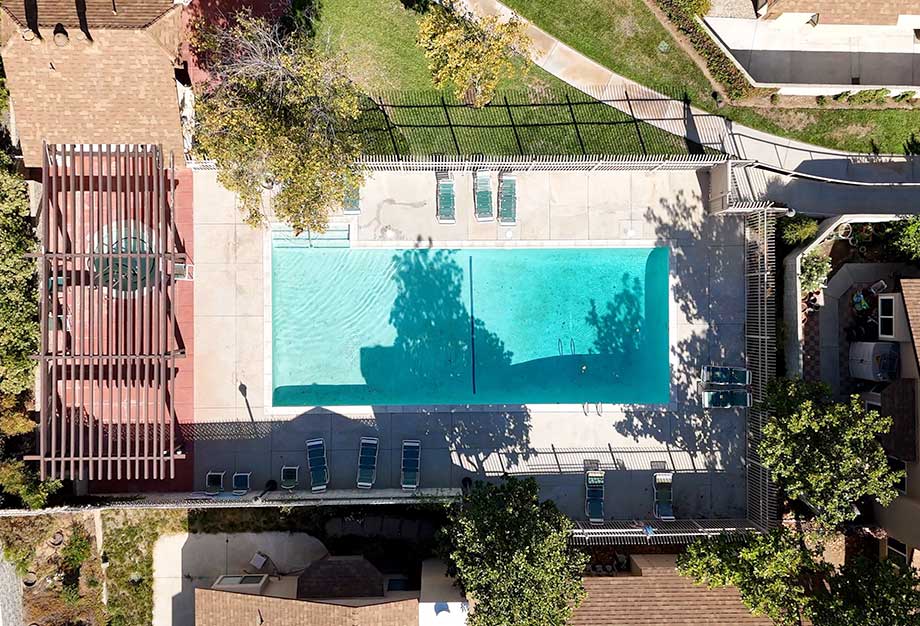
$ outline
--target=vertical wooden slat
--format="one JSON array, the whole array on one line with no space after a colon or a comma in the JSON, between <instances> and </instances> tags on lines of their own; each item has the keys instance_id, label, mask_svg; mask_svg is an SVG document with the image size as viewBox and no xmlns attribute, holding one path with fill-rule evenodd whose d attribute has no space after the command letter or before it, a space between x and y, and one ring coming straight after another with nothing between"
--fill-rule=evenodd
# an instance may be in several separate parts
<instances>
[{"instance_id":1,"label":"vertical wooden slat","mask_svg":"<svg viewBox=\"0 0 920 626\"><path fill-rule=\"evenodd\" d=\"M169 303L170 319L170 334L172 335L175 331L177 323L175 316L177 310L176 303L175 256L176 246L174 225L176 208L175 199L176 179L175 174L175 159L174 154L170 152L169 177L169 202L168 209L170 213L170 218L168 224L168 250L170 254L167 262L170 269L170 299ZM176 420L175 405L175 346L171 345L166 347L170 353L169 392L170 403L169 420L170 445L169 456L170 479L175 479L175 424ZM163 463L163 455L159 454L161 468Z\"/></svg>"},{"instance_id":2,"label":"vertical wooden slat","mask_svg":"<svg viewBox=\"0 0 920 626\"><path fill-rule=\"evenodd\" d=\"M55 480L58 476L57 471L57 427L58 421L57 398L57 366L58 340L59 336L57 319L58 307L58 259L56 255L58 251L59 201L58 191L60 171L56 147L50 147L54 172L51 182L51 210L49 214L51 232L49 236L50 250L52 257L51 305L54 325L54 331L51 336L51 392L48 399L50 403L51 417L50 464L50 478ZM43 289L49 289L46 284Z\"/></svg>"},{"instance_id":3,"label":"vertical wooden slat","mask_svg":"<svg viewBox=\"0 0 920 626\"><path fill-rule=\"evenodd\" d=\"M95 478L94 455L94 427L97 414L95 403L95 385L94 356L96 352L94 329L94 315L95 303L97 298L95 274L92 270L91 258L86 265L89 272L89 302L87 314L88 321L87 330L89 337L89 352L90 356L88 376L89 382L89 403L90 409L88 419L88 477L91 481ZM93 245L92 241L95 233L97 205L95 200L94 189L95 164L92 144L89 144L87 159L88 173L88 194L85 200L85 205L89 207L89 247L88 252L93 253Z\"/></svg>"},{"instance_id":4,"label":"vertical wooden slat","mask_svg":"<svg viewBox=\"0 0 920 626\"><path fill-rule=\"evenodd\" d=\"M41 354L39 384L39 448L41 460L39 466L40 479L45 480L47 476L46 459L47 446L46 441L46 432L48 417L47 405L51 394L48 377L48 319L49 313L48 264L46 258L42 257L39 264L39 288L40 310L40 348ZM50 168L47 142L43 142L42 194L43 198L40 215L42 238L42 252L47 255L49 242L49 217L52 203L49 192L49 176Z\"/></svg>"}]
</instances>

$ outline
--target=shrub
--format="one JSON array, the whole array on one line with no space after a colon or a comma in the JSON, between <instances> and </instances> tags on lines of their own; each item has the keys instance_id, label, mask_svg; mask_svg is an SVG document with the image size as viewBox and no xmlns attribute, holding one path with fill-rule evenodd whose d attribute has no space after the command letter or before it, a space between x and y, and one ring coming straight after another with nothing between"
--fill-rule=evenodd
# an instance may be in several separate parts
<instances>
[{"instance_id":1,"label":"shrub","mask_svg":"<svg viewBox=\"0 0 920 626\"><path fill-rule=\"evenodd\" d=\"M840 93L839 93L832 96L832 100L840 102L845 100L850 96L851 92L849 91L845 91Z\"/></svg>"},{"instance_id":2,"label":"shrub","mask_svg":"<svg viewBox=\"0 0 920 626\"><path fill-rule=\"evenodd\" d=\"M46 505L48 497L61 488L61 482L57 480L39 481L34 472L27 469L22 461L15 460L0 461L0 487L7 493L19 497L25 505L32 509L39 509Z\"/></svg>"},{"instance_id":3,"label":"shrub","mask_svg":"<svg viewBox=\"0 0 920 626\"><path fill-rule=\"evenodd\" d=\"M65 567L69 570L78 570L81 566L90 556L91 552L90 539L84 528L77 524L72 525L72 531L68 540L61 550L61 556Z\"/></svg>"},{"instance_id":4,"label":"shrub","mask_svg":"<svg viewBox=\"0 0 920 626\"><path fill-rule=\"evenodd\" d=\"M862 90L852 94L847 97L847 102L850 104L877 104L884 103L890 93L889 89L881 88L880 89L870 90Z\"/></svg>"},{"instance_id":5,"label":"shrub","mask_svg":"<svg viewBox=\"0 0 920 626\"><path fill-rule=\"evenodd\" d=\"M902 102L909 101L915 98L917 92L909 90L900 93L892 98L896 102Z\"/></svg>"},{"instance_id":6,"label":"shrub","mask_svg":"<svg viewBox=\"0 0 920 626\"><path fill-rule=\"evenodd\" d=\"M808 216L798 214L789 218L785 218L781 220L781 236L783 241L790 246L798 245L813 238L817 232L818 228L818 221Z\"/></svg>"},{"instance_id":7,"label":"shrub","mask_svg":"<svg viewBox=\"0 0 920 626\"><path fill-rule=\"evenodd\" d=\"M780 95L775 92L770 95L770 100L771 104L778 104L780 100Z\"/></svg>"},{"instance_id":8,"label":"shrub","mask_svg":"<svg viewBox=\"0 0 920 626\"><path fill-rule=\"evenodd\" d=\"M703 57L712 76L724 87L729 98L734 99L742 98L750 94L753 88L744 75L732 61L713 40L709 34L697 21L692 11L687 9L688 3L697 4L701 0L656 0L658 5L676 27L687 36L697 53Z\"/></svg>"},{"instance_id":9,"label":"shrub","mask_svg":"<svg viewBox=\"0 0 920 626\"><path fill-rule=\"evenodd\" d=\"M816 99L816 104L819 106L825 106L827 102L827 97L824 95L817 95L815 101Z\"/></svg>"},{"instance_id":10,"label":"shrub","mask_svg":"<svg viewBox=\"0 0 920 626\"><path fill-rule=\"evenodd\" d=\"M891 231L895 248L912 260L920 260L920 216L913 216L900 220L892 224Z\"/></svg>"},{"instance_id":11,"label":"shrub","mask_svg":"<svg viewBox=\"0 0 920 626\"><path fill-rule=\"evenodd\" d=\"M685 11L689 14L702 16L707 15L711 7L710 0L680 0L680 3Z\"/></svg>"},{"instance_id":12,"label":"shrub","mask_svg":"<svg viewBox=\"0 0 920 626\"><path fill-rule=\"evenodd\" d=\"M831 260L829 255L816 250L808 254L802 259L800 279L802 292L807 294L819 290L826 280L831 270Z\"/></svg>"}]
</instances>

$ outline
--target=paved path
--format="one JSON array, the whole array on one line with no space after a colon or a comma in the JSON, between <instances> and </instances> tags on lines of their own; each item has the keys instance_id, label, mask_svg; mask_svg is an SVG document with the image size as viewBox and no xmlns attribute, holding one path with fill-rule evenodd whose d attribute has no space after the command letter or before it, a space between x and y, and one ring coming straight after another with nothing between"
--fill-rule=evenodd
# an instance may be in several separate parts
<instances>
[{"instance_id":1,"label":"paved path","mask_svg":"<svg viewBox=\"0 0 920 626\"><path fill-rule=\"evenodd\" d=\"M611 105L632 116L669 132L707 146L723 150L740 158L755 160L772 166L835 178L872 181L890 180L891 168L865 168L866 156L827 149L742 126L722 117L672 99L609 70L525 20L527 34L532 39L531 58L535 64L581 91L596 97L603 95L615 100ZM510 17L516 13L496 0L466 0L477 14ZM920 180L916 168L907 167L904 174L906 179ZM853 172L853 165L864 165L857 172ZM879 178L875 178L874 169L879 169ZM902 156L894 159L903 162Z\"/></svg>"}]
</instances>

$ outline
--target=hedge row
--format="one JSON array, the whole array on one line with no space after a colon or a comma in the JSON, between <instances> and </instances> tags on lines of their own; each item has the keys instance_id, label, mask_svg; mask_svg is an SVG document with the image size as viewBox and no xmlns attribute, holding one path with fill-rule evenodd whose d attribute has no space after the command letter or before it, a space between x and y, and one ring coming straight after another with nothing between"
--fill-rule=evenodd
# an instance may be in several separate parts
<instances>
[{"instance_id":1,"label":"hedge row","mask_svg":"<svg viewBox=\"0 0 920 626\"><path fill-rule=\"evenodd\" d=\"M693 12L693 3L688 0L654 0L677 28L687 36L697 53L703 57L711 74L718 82L722 84L729 98L735 100L743 97L749 94L753 88L744 75L733 62L712 39L708 33L697 21Z\"/></svg>"}]
</instances>

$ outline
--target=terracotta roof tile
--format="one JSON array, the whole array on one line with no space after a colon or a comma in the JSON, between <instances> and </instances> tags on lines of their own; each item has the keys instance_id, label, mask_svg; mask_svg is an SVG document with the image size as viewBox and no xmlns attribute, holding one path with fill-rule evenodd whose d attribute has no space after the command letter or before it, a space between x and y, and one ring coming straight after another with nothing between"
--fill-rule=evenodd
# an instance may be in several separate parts
<instances>
[{"instance_id":1,"label":"terracotta roof tile","mask_svg":"<svg viewBox=\"0 0 920 626\"><path fill-rule=\"evenodd\" d=\"M418 626L418 600L414 599L385 602L356 607L325 603L252 595L205 589L195 589L195 626L251 626L261 623L270 626Z\"/></svg>"},{"instance_id":2,"label":"terracotta roof tile","mask_svg":"<svg viewBox=\"0 0 920 626\"><path fill-rule=\"evenodd\" d=\"M753 616L741 601L738 591L734 588L708 589L704 586L695 585L693 581L678 574L674 565L674 557L669 555L641 555L633 558L641 568L642 576L588 577L584 579L587 596L570 621L570 626L659 626L663 624L670 626L771 626L771 619Z\"/></svg>"},{"instance_id":3,"label":"terracotta roof tile","mask_svg":"<svg viewBox=\"0 0 920 626\"><path fill-rule=\"evenodd\" d=\"M89 29L100 28L142 28L150 24L169 10L174 4L172 0L5 0L2 7L23 27L45 27L52 28L59 23L67 27L81 27L79 6L83 4L82 14Z\"/></svg>"}]
</instances>

